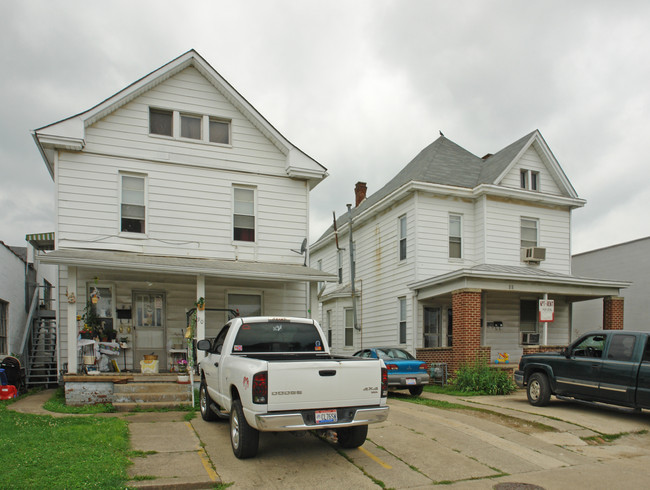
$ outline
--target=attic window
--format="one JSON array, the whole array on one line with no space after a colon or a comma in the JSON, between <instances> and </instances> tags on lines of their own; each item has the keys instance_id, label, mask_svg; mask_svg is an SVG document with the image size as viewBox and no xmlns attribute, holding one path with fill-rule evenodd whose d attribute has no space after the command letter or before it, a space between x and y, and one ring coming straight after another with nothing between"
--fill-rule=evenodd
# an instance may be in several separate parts
<instances>
[{"instance_id":1,"label":"attic window","mask_svg":"<svg viewBox=\"0 0 650 490\"><path fill-rule=\"evenodd\" d=\"M181 125L181 137L194 139L201 140L201 125L202 117L198 116L188 115L182 113L180 117Z\"/></svg>"},{"instance_id":2,"label":"attic window","mask_svg":"<svg viewBox=\"0 0 650 490\"><path fill-rule=\"evenodd\" d=\"M230 144L230 126L229 122L221 120L210 118L209 123L209 141L214 143L223 144Z\"/></svg>"},{"instance_id":3,"label":"attic window","mask_svg":"<svg viewBox=\"0 0 650 490\"><path fill-rule=\"evenodd\" d=\"M539 191L539 172L528 170L522 169L520 174L521 180L520 178L521 188L524 189L536 191Z\"/></svg>"},{"instance_id":4,"label":"attic window","mask_svg":"<svg viewBox=\"0 0 650 490\"><path fill-rule=\"evenodd\" d=\"M173 131L173 112L171 111L150 108L150 133L172 137Z\"/></svg>"}]
</instances>

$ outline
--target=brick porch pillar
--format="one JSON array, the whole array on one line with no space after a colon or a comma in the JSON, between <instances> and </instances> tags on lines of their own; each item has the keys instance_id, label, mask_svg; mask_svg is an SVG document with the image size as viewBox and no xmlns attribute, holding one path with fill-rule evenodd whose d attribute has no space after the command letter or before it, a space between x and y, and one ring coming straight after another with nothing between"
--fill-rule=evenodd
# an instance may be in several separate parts
<instances>
[{"instance_id":1,"label":"brick porch pillar","mask_svg":"<svg viewBox=\"0 0 650 490\"><path fill-rule=\"evenodd\" d=\"M452 370L456 369L465 364L471 364L479 358L481 333L481 289L462 289L452 292L453 332L453 340L452 351L453 363Z\"/></svg>"},{"instance_id":2,"label":"brick porch pillar","mask_svg":"<svg viewBox=\"0 0 650 490\"><path fill-rule=\"evenodd\" d=\"M624 298L611 296L603 298L603 330L623 330L624 326Z\"/></svg>"}]
</instances>

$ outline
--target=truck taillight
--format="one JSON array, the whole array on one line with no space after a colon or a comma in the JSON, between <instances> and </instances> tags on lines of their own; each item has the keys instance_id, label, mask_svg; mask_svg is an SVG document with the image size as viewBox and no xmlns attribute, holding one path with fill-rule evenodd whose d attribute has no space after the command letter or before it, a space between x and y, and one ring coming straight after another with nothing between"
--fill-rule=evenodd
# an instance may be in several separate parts
<instances>
[{"instance_id":1,"label":"truck taillight","mask_svg":"<svg viewBox=\"0 0 650 490\"><path fill-rule=\"evenodd\" d=\"M266 404L268 395L268 379L267 372L260 372L253 375L252 390L252 395L253 403L260 404Z\"/></svg>"},{"instance_id":2,"label":"truck taillight","mask_svg":"<svg viewBox=\"0 0 650 490\"><path fill-rule=\"evenodd\" d=\"M386 364L386 368L389 370L398 370L398 366L394 364Z\"/></svg>"},{"instance_id":3,"label":"truck taillight","mask_svg":"<svg viewBox=\"0 0 650 490\"><path fill-rule=\"evenodd\" d=\"M381 369L381 397L383 398L387 397L388 391L388 377L387 370L384 366Z\"/></svg>"},{"instance_id":4,"label":"truck taillight","mask_svg":"<svg viewBox=\"0 0 650 490\"><path fill-rule=\"evenodd\" d=\"M427 363L422 363L421 365L420 363L419 370L426 371L427 371L428 367Z\"/></svg>"}]
</instances>

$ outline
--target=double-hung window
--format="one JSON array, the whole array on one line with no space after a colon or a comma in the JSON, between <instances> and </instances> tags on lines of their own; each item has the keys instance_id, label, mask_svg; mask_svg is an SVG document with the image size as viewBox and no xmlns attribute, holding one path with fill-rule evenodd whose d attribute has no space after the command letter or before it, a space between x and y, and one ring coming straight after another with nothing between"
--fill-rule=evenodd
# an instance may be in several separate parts
<instances>
[{"instance_id":1,"label":"double-hung window","mask_svg":"<svg viewBox=\"0 0 650 490\"><path fill-rule=\"evenodd\" d=\"M407 325L406 321L407 316L406 305L406 298L398 298L399 312L399 344L405 344L407 340Z\"/></svg>"},{"instance_id":2,"label":"double-hung window","mask_svg":"<svg viewBox=\"0 0 650 490\"><path fill-rule=\"evenodd\" d=\"M233 225L233 240L240 241L255 242L255 192L252 188L234 187L234 202Z\"/></svg>"},{"instance_id":3,"label":"double-hung window","mask_svg":"<svg viewBox=\"0 0 650 490\"><path fill-rule=\"evenodd\" d=\"M337 254L337 258L338 278L338 283L342 285L343 279L343 251L338 249Z\"/></svg>"},{"instance_id":4,"label":"double-hung window","mask_svg":"<svg viewBox=\"0 0 650 490\"><path fill-rule=\"evenodd\" d=\"M345 308L344 312L345 316L345 345L346 347L354 345L353 335L354 327L353 314L353 310Z\"/></svg>"},{"instance_id":5,"label":"double-hung window","mask_svg":"<svg viewBox=\"0 0 650 490\"><path fill-rule=\"evenodd\" d=\"M455 214L449 214L449 258L462 258L462 216Z\"/></svg>"},{"instance_id":6,"label":"double-hung window","mask_svg":"<svg viewBox=\"0 0 650 490\"><path fill-rule=\"evenodd\" d=\"M407 256L407 222L406 215L399 217L399 260L401 261L406 260Z\"/></svg>"},{"instance_id":7,"label":"double-hung window","mask_svg":"<svg viewBox=\"0 0 650 490\"><path fill-rule=\"evenodd\" d=\"M539 223L537 219L529 218L525 218L521 217L520 240L520 244L521 248L534 247L538 246L538 233Z\"/></svg>"},{"instance_id":8,"label":"double-hung window","mask_svg":"<svg viewBox=\"0 0 650 490\"><path fill-rule=\"evenodd\" d=\"M145 234L146 230L145 181L145 177L141 176L121 174L121 220L120 231L125 232Z\"/></svg>"}]
</instances>

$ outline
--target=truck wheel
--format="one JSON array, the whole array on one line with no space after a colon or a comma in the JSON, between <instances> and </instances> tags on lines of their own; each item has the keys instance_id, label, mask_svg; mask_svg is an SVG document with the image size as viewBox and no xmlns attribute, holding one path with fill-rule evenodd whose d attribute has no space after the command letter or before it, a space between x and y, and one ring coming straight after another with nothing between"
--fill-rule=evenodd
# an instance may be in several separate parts
<instances>
[{"instance_id":1,"label":"truck wheel","mask_svg":"<svg viewBox=\"0 0 650 490\"><path fill-rule=\"evenodd\" d=\"M199 393L199 403L201 415L203 420L208 421L213 421L218 418L216 414L211 410L210 406L213 402L210 397L204 379L201 383Z\"/></svg>"},{"instance_id":2,"label":"truck wheel","mask_svg":"<svg viewBox=\"0 0 650 490\"><path fill-rule=\"evenodd\" d=\"M344 448L356 448L364 444L368 431L368 425L362 425L360 426L356 426L339 429L337 430L338 444Z\"/></svg>"},{"instance_id":3,"label":"truck wheel","mask_svg":"<svg viewBox=\"0 0 650 490\"><path fill-rule=\"evenodd\" d=\"M230 435L233 452L237 458L244 459L252 457L256 455L258 449L259 437L259 432L248 424L245 418L241 402L238 398L232 402L230 417Z\"/></svg>"},{"instance_id":4,"label":"truck wheel","mask_svg":"<svg viewBox=\"0 0 650 490\"><path fill-rule=\"evenodd\" d=\"M550 399L551 393L548 379L545 374L537 372L532 374L528 380L527 391L527 397L530 404L534 406L546 406Z\"/></svg>"},{"instance_id":5,"label":"truck wheel","mask_svg":"<svg viewBox=\"0 0 650 490\"><path fill-rule=\"evenodd\" d=\"M415 387L410 387L408 388L411 395L414 396L420 396L423 391L423 386L413 386Z\"/></svg>"}]
</instances>

